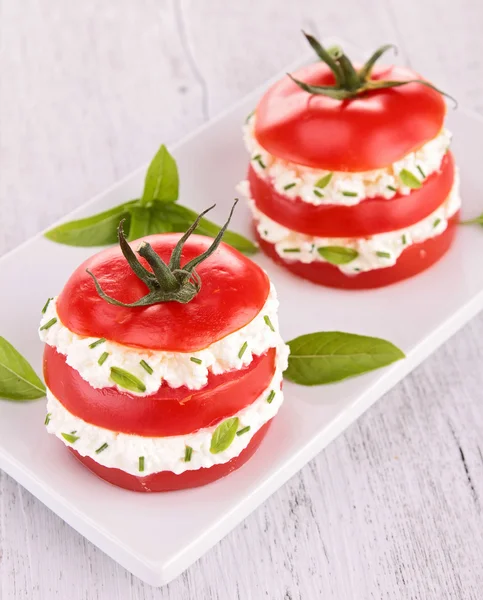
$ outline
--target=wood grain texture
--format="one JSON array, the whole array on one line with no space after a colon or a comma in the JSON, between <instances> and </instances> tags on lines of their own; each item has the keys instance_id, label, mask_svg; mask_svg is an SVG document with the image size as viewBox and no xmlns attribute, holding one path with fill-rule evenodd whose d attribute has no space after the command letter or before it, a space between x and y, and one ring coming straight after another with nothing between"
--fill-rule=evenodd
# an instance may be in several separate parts
<instances>
[{"instance_id":1,"label":"wood grain texture","mask_svg":"<svg viewBox=\"0 0 483 600\"><path fill-rule=\"evenodd\" d=\"M228 2L224 0L119 0L113 2L46 0L0 0L0 253L6 252L149 159L161 141L172 142L224 108L295 58L304 48L298 29L302 27L326 35L338 35L366 48L394 40L407 61L469 107L483 113L483 6L479 0L349 0L333 3L310 0L282 4L279 0ZM7 476L0 472L0 599L138 600L179 599L367 600L480 600L483 596L483 369L483 317L479 317L453 338L203 558L169 586L156 590L137 580L74 531Z\"/></svg>"}]
</instances>

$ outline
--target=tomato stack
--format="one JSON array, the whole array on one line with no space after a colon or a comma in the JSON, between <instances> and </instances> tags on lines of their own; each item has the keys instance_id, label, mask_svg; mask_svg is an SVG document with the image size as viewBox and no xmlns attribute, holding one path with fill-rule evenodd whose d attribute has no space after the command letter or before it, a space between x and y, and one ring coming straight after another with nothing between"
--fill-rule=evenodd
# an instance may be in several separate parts
<instances>
[{"instance_id":1,"label":"tomato stack","mask_svg":"<svg viewBox=\"0 0 483 600\"><path fill-rule=\"evenodd\" d=\"M282 402L282 373L287 363L287 349L278 331L276 293L264 271L233 248L203 236L170 234L149 236L139 248L139 260L119 229L121 248L108 249L87 260L71 276L61 294L46 305L39 333L45 342L44 371L48 392L47 429L64 443L83 464L105 480L122 487L143 492L162 491L202 485L219 478L238 468L254 453Z\"/></svg>"},{"instance_id":2,"label":"tomato stack","mask_svg":"<svg viewBox=\"0 0 483 600\"><path fill-rule=\"evenodd\" d=\"M352 289L384 286L417 274L435 263L448 249L454 237L460 204L457 173L449 147L451 136L444 126L446 108L441 92L409 69L393 66L378 66L374 63L390 46L381 48L360 68L355 68L339 47L327 51L313 36L305 36L322 60L276 82L264 95L245 125L245 142L251 158L247 179L239 189L248 197L254 220L257 238L263 250L277 262L296 274L323 285Z\"/></svg>"}]
</instances>

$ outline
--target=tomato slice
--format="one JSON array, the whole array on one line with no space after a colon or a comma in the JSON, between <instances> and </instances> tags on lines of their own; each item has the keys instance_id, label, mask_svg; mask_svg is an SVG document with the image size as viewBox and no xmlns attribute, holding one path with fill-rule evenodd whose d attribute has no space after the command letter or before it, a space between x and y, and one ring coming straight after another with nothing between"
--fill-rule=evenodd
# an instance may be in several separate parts
<instances>
[{"instance_id":1,"label":"tomato slice","mask_svg":"<svg viewBox=\"0 0 483 600\"><path fill-rule=\"evenodd\" d=\"M366 199L353 206L327 205L314 206L300 199L292 199L277 192L270 181L259 177L251 165L248 172L251 195L260 211L276 222L294 231L320 237L363 237L405 228L427 217L441 205L450 193L454 182L455 169L453 156L449 151L443 159L440 171L434 173L427 177L422 187L414 190L408 195L397 194L393 199L378 198Z\"/></svg>"},{"instance_id":2,"label":"tomato slice","mask_svg":"<svg viewBox=\"0 0 483 600\"><path fill-rule=\"evenodd\" d=\"M367 289L387 286L411 277L429 268L441 258L449 249L454 239L459 219L459 212L448 221L448 227L442 234L419 243L408 247L399 257L394 266L360 273L356 275L345 275L335 266L325 262L315 262L306 264L298 261L288 261L279 256L274 245L264 241L256 231L255 233L262 250L276 262L298 276L324 286L345 289Z\"/></svg>"},{"instance_id":3,"label":"tomato slice","mask_svg":"<svg viewBox=\"0 0 483 600\"><path fill-rule=\"evenodd\" d=\"M228 475L242 466L250 459L259 447L269 428L271 421L269 421L254 435L249 444L238 456L226 463L212 466L213 467L186 471L178 475L169 471L164 471L144 477L138 477L125 472L119 469L106 467L99 464L89 457L83 457L70 447L68 449L80 462L100 478L111 484L128 490L147 493L172 491L203 486Z\"/></svg>"},{"instance_id":4,"label":"tomato slice","mask_svg":"<svg viewBox=\"0 0 483 600\"><path fill-rule=\"evenodd\" d=\"M218 375L209 374L207 385L199 390L191 390L185 387L175 388L164 385L154 394L146 396L136 396L113 387L96 389L83 379L80 374L66 363L66 357L47 344L44 351L44 375L47 386L68 411L87 422L110 430L147 437L170 436L192 433L198 429L214 425L223 419L232 416L256 400L270 384L275 372L276 349L272 348L265 354L254 357L251 363L241 370L234 370Z\"/></svg>"}]
</instances>

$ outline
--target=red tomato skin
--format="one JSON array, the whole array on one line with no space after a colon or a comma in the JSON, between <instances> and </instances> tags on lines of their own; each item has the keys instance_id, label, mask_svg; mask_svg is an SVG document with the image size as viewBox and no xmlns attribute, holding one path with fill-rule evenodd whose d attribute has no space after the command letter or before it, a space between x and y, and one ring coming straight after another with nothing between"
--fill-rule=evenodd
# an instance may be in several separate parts
<instances>
[{"instance_id":1,"label":"red tomato skin","mask_svg":"<svg viewBox=\"0 0 483 600\"><path fill-rule=\"evenodd\" d=\"M320 237L364 237L405 228L422 220L436 210L448 196L454 184L455 169L453 156L449 151L444 157L440 170L425 178L422 188L412 190L409 195L396 194L391 200L380 197L364 200L353 206L329 205L312 205L298 198L292 199L277 192L270 181L260 178L250 165L248 174L251 196L259 210L274 221L294 231Z\"/></svg>"},{"instance_id":2,"label":"red tomato skin","mask_svg":"<svg viewBox=\"0 0 483 600\"><path fill-rule=\"evenodd\" d=\"M60 321L71 331L82 336L104 338L132 347L179 352L191 352L203 349L250 323L262 309L270 290L270 280L261 268L232 247L222 243L216 252L196 268L202 282L201 290L193 300L185 305L175 302L165 302L146 307L128 308L112 305L100 298L96 291L93 280L86 272L87 267L97 277L105 293L125 303L132 303L146 294L149 290L133 273L118 247L107 249L88 259L77 268L67 282L57 301L57 308ZM159 234L144 238L167 263L173 249L179 238L180 234ZM183 250L181 265L208 249L213 240L204 236L192 235ZM133 248L139 245L134 241Z\"/></svg>"},{"instance_id":3,"label":"red tomato skin","mask_svg":"<svg viewBox=\"0 0 483 600\"><path fill-rule=\"evenodd\" d=\"M178 475L169 471L164 471L143 477L135 476L118 469L106 467L99 464L89 457L83 457L71 447L68 448L79 461L93 473L108 483L131 491L147 493L172 491L198 487L208 484L224 477L243 466L253 455L259 447L269 428L271 421L269 421L254 435L249 444L238 456L226 463L213 466L209 468L202 468L195 470L186 471Z\"/></svg>"},{"instance_id":4,"label":"red tomato skin","mask_svg":"<svg viewBox=\"0 0 483 600\"><path fill-rule=\"evenodd\" d=\"M275 246L261 239L256 231L256 236L262 250L278 264L288 269L291 273L320 285L327 287L351 290L379 288L390 285L417 275L435 264L449 249L454 239L459 220L459 212L449 220L447 229L441 234L425 241L408 247L400 256L394 266L360 273L353 276L344 275L336 266L323 262L305 264L297 261L286 261L277 254Z\"/></svg>"},{"instance_id":5,"label":"red tomato skin","mask_svg":"<svg viewBox=\"0 0 483 600\"><path fill-rule=\"evenodd\" d=\"M396 88L370 91L355 98L341 101L305 92L286 76L274 84L261 99L256 109L255 136L262 147L274 156L306 166L334 171L358 172L386 167L419 148L438 134L443 125L446 109L444 100L441 94L419 83L412 83ZM323 62L316 62L292 74L296 78L312 85L334 85L334 75ZM422 79L417 73L404 67L376 65L371 76L372 80L399 80Z\"/></svg>"},{"instance_id":6,"label":"red tomato skin","mask_svg":"<svg viewBox=\"0 0 483 600\"><path fill-rule=\"evenodd\" d=\"M46 345L44 351L44 376L46 384L53 394L69 412L89 423L110 430L147 437L170 436L188 434L202 428L212 426L224 419L232 416L253 402L268 388L275 372L276 349L271 349L265 354L255 357L247 367L217 375L209 374L207 385L199 390L191 390L185 387L173 388L164 385L154 394L147 396L136 396L113 387L96 389L83 379L78 372L67 364L65 356L57 352L55 348Z\"/></svg>"}]
</instances>

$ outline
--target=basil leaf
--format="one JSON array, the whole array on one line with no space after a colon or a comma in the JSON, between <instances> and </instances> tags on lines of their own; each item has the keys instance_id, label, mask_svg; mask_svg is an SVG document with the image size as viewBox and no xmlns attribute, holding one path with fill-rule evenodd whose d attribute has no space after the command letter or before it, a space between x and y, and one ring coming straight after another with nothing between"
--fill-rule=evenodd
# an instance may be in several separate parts
<instances>
[{"instance_id":1,"label":"basil leaf","mask_svg":"<svg viewBox=\"0 0 483 600\"><path fill-rule=\"evenodd\" d=\"M403 184L408 187L414 189L418 189L422 187L421 181L412 173L406 169L404 169L399 173L399 177Z\"/></svg>"},{"instance_id":2,"label":"basil leaf","mask_svg":"<svg viewBox=\"0 0 483 600\"><path fill-rule=\"evenodd\" d=\"M110 377L115 383L121 387L130 391L138 392L142 393L146 391L146 387L144 383L134 375L123 369L118 367L111 367L110 373Z\"/></svg>"},{"instance_id":3,"label":"basil leaf","mask_svg":"<svg viewBox=\"0 0 483 600\"><path fill-rule=\"evenodd\" d=\"M117 230L120 222L123 218L129 220L129 208L137 201L132 201L127 203L113 208L93 216L77 220L62 224L52 229L45 233L45 237L52 241L63 244L73 246L87 247L108 245L117 243ZM125 226L130 226L128 221Z\"/></svg>"},{"instance_id":4,"label":"basil leaf","mask_svg":"<svg viewBox=\"0 0 483 600\"><path fill-rule=\"evenodd\" d=\"M148 168L145 179L144 189L141 201L142 204L147 204L154 201L167 202L174 202L178 199L179 191L179 179L177 166L175 160L168 151L164 143L159 149Z\"/></svg>"},{"instance_id":5,"label":"basil leaf","mask_svg":"<svg viewBox=\"0 0 483 600\"><path fill-rule=\"evenodd\" d=\"M198 213L186 207L179 204L164 204L158 203L153 206L153 210L157 213L157 217L164 226L164 231L181 232L185 232L197 217ZM252 241L237 233L227 230L222 240L229 245L246 254L254 254L258 252L258 248ZM207 219L203 218L200 222L195 232L199 234L215 238L221 227L212 222Z\"/></svg>"},{"instance_id":6,"label":"basil leaf","mask_svg":"<svg viewBox=\"0 0 483 600\"><path fill-rule=\"evenodd\" d=\"M390 342L382 339L341 332L320 332L303 335L289 342L290 351L288 367L284 374L285 378L297 384L310 386L331 383L362 374L388 365L405 357L404 353Z\"/></svg>"},{"instance_id":7,"label":"basil leaf","mask_svg":"<svg viewBox=\"0 0 483 600\"><path fill-rule=\"evenodd\" d=\"M333 172L331 172L321 178L315 183L315 187L322 189L326 187L330 182L333 176Z\"/></svg>"},{"instance_id":8,"label":"basil leaf","mask_svg":"<svg viewBox=\"0 0 483 600\"><path fill-rule=\"evenodd\" d=\"M239 417L234 417L225 420L218 426L214 432L211 440L210 451L211 453L216 454L225 450L230 446L234 439L239 425Z\"/></svg>"},{"instance_id":9,"label":"basil leaf","mask_svg":"<svg viewBox=\"0 0 483 600\"><path fill-rule=\"evenodd\" d=\"M345 247L333 246L327 246L323 247L319 247L317 250L320 255L328 262L335 265L341 265L346 264L351 262L359 256L358 251L350 248Z\"/></svg>"},{"instance_id":10,"label":"basil leaf","mask_svg":"<svg viewBox=\"0 0 483 600\"><path fill-rule=\"evenodd\" d=\"M164 212L164 204L155 204L148 206L137 205L130 208L131 219L128 240L132 241L149 235L161 233L172 232L173 230L171 225L166 218ZM170 204L166 204L166 206L176 206Z\"/></svg>"},{"instance_id":11,"label":"basil leaf","mask_svg":"<svg viewBox=\"0 0 483 600\"><path fill-rule=\"evenodd\" d=\"M6 340L0 336L0 397L12 400L31 400L41 398L45 396L46 390L44 385L31 366L23 356Z\"/></svg>"}]
</instances>

